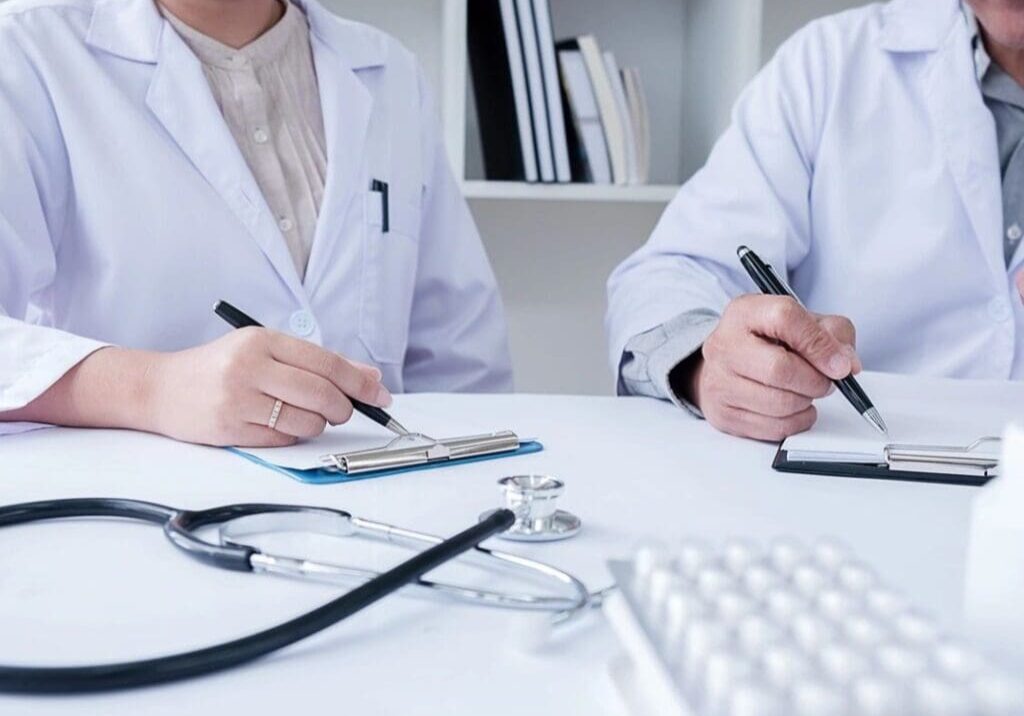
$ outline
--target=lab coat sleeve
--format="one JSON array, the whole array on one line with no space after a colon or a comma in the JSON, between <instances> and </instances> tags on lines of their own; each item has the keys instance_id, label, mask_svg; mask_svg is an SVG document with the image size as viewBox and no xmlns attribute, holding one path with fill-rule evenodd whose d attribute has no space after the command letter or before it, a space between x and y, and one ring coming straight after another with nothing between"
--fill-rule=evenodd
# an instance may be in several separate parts
<instances>
[{"instance_id":1,"label":"lab coat sleeve","mask_svg":"<svg viewBox=\"0 0 1024 716\"><path fill-rule=\"evenodd\" d=\"M736 248L746 243L775 266L792 269L807 256L810 239L809 195L814 158L827 94L828 54L819 24L812 24L789 40L743 92L732 112L731 124L717 142L705 166L686 183L668 207L647 243L615 269L608 282L609 306L605 323L609 336L611 366L620 380L629 341L681 315L696 312L719 317L731 298L754 289L737 259ZM676 365L693 351L687 345L675 361Z\"/></svg>"},{"instance_id":2,"label":"lab coat sleeve","mask_svg":"<svg viewBox=\"0 0 1024 716\"><path fill-rule=\"evenodd\" d=\"M703 417L701 411L686 399L673 383L672 374L675 368L699 349L717 323L718 315L699 309L682 314L659 326L632 338L624 349L617 391L619 395L633 395L667 399L698 417Z\"/></svg>"},{"instance_id":3,"label":"lab coat sleeve","mask_svg":"<svg viewBox=\"0 0 1024 716\"><path fill-rule=\"evenodd\" d=\"M436 123L434 110L421 77L422 107L421 111L426 185L424 190L416 284L404 370L404 380L407 391L482 392L506 392L512 390L512 374L503 306L495 278L468 206L452 174Z\"/></svg>"},{"instance_id":4,"label":"lab coat sleeve","mask_svg":"<svg viewBox=\"0 0 1024 716\"><path fill-rule=\"evenodd\" d=\"M70 200L70 179L59 129L45 90L31 64L22 52L9 24L18 18L0 18L0 211L0 412L21 408L35 399L82 359L105 344L41 325L49 319L45 296L55 277L58 241ZM0 434L20 431L32 425L0 422Z\"/></svg>"}]
</instances>

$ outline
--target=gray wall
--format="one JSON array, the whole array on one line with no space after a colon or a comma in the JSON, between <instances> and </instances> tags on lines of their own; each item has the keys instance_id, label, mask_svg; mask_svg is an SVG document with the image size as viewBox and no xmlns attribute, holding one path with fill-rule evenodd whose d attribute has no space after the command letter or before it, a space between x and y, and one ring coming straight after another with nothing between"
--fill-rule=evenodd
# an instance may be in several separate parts
<instances>
[{"instance_id":1,"label":"gray wall","mask_svg":"<svg viewBox=\"0 0 1024 716\"><path fill-rule=\"evenodd\" d=\"M763 61L770 59L779 45L796 30L815 18L839 12L857 6L866 4L865 0L765 0L763 31L762 56Z\"/></svg>"}]
</instances>

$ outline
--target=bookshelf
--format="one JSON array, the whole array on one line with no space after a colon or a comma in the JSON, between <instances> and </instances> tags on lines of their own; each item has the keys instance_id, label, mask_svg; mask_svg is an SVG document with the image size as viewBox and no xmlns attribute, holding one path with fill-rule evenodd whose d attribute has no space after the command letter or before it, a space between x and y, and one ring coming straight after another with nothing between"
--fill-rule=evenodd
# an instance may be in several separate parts
<instances>
[{"instance_id":1,"label":"bookshelf","mask_svg":"<svg viewBox=\"0 0 1024 716\"><path fill-rule=\"evenodd\" d=\"M640 68L650 104L653 156L650 186L615 186L535 184L484 181L466 45L467 0L321 0L340 15L372 24L393 34L417 54L437 98L449 159L471 207L500 283L506 307L518 390L532 392L607 394L613 391L613 376L606 353L603 324L606 279L614 266L645 241L678 188L702 165L719 134L726 127L734 99L785 38L813 18L864 3L859 0L550 0L555 34L559 38L590 33L623 64Z\"/></svg>"},{"instance_id":2,"label":"bookshelf","mask_svg":"<svg viewBox=\"0 0 1024 716\"><path fill-rule=\"evenodd\" d=\"M726 125L736 96L785 37L811 18L860 4L861 0L631 0L627 3L592 0L550 0L556 38L593 33L603 47L615 52L621 64L640 68L650 102L653 152L651 186L606 187L570 186L485 181L466 51L467 0L326 0L326 4L341 15L371 24L393 33L418 55L437 96L450 161L469 198L541 201L667 203L675 192L703 163L715 140Z\"/></svg>"},{"instance_id":3,"label":"bookshelf","mask_svg":"<svg viewBox=\"0 0 1024 716\"><path fill-rule=\"evenodd\" d=\"M735 93L731 85L742 86L757 69L759 47L747 47L739 58L722 46L698 59L699 71L687 55L703 36L733 34L727 45L740 47L740 33L730 27L737 14L749 15L749 8L758 4L757 0L633 0L628 3L550 0L555 36L561 38L593 33L603 48L614 51L621 65L639 67L650 103L653 156L651 170L652 187L570 185L571 189L556 185L532 185L538 188L526 191L506 182L492 188L487 197L499 195L510 200L520 200L570 197L577 201L633 203L639 201L667 204L683 181L700 166L713 138L705 143L683 133L682 127L718 125L713 117L726 115ZM483 180L484 175L473 94L467 82L469 69L462 52L445 85L446 137L453 166L462 169L462 178L469 183ZM467 0L447 1L448 30L457 40L465 35L465 12ZM720 79L713 87L702 89L703 103L691 107L685 100L706 71ZM732 5L738 12L707 10Z\"/></svg>"}]
</instances>

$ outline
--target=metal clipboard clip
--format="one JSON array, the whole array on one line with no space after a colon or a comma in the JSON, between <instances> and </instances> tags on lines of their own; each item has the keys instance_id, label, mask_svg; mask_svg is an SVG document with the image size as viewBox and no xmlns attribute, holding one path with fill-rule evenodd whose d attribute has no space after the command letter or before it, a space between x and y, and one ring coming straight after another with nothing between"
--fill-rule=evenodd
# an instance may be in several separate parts
<instances>
[{"instance_id":1,"label":"metal clipboard clip","mask_svg":"<svg viewBox=\"0 0 1024 716\"><path fill-rule=\"evenodd\" d=\"M961 474L976 474L986 476L994 476L998 474L999 457L989 453L979 452L979 448L991 443L1001 443L1000 437L985 436L963 447L894 444L886 447L884 453L889 469L916 472L935 472Z\"/></svg>"},{"instance_id":2,"label":"metal clipboard clip","mask_svg":"<svg viewBox=\"0 0 1024 716\"><path fill-rule=\"evenodd\" d=\"M321 456L321 462L326 470L353 475L384 470L408 468L440 462L447 462L508 452L514 452L520 448L522 442L514 432L504 431L496 433L436 440L422 436L413 445L407 445L409 438L399 438L380 448Z\"/></svg>"}]
</instances>

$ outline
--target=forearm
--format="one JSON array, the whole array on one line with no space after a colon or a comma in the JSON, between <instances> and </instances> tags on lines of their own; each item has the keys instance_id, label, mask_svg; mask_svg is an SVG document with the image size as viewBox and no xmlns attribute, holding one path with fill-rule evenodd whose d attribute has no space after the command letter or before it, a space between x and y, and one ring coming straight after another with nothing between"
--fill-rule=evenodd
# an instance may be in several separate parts
<instances>
[{"instance_id":1,"label":"forearm","mask_svg":"<svg viewBox=\"0 0 1024 716\"><path fill-rule=\"evenodd\" d=\"M12 411L0 412L0 421L26 421L78 427L122 428L140 430L153 430L155 424L151 412L151 383L150 376L159 354L109 347L93 352L72 368L39 397L23 407Z\"/></svg>"}]
</instances>

